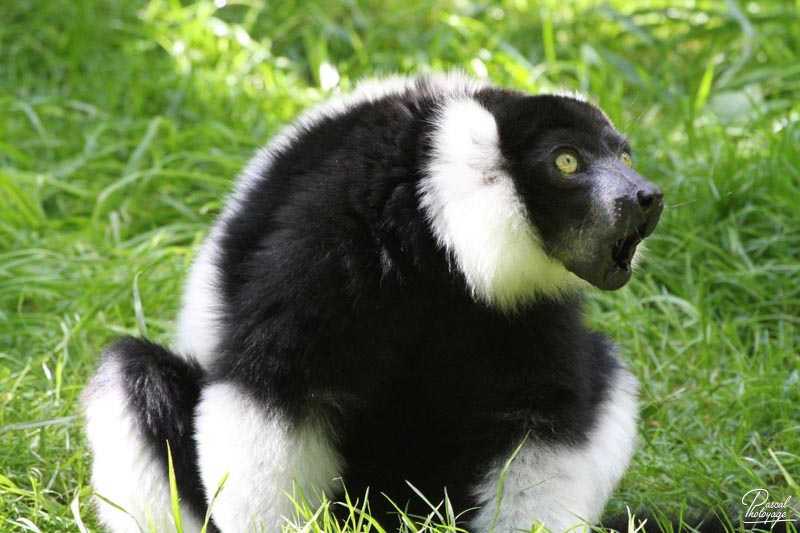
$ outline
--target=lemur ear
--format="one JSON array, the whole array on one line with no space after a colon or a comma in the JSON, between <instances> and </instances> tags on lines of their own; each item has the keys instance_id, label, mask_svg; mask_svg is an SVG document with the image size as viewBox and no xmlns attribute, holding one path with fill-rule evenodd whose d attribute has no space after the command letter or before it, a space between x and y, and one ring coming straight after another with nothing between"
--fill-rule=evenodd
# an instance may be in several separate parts
<instances>
[{"instance_id":1,"label":"lemur ear","mask_svg":"<svg viewBox=\"0 0 800 533\"><path fill-rule=\"evenodd\" d=\"M494 116L497 128L500 151L508 158L513 159L515 154L524 153L531 145L533 138L540 132L558 119L557 103L553 101L551 97L524 95L512 92L496 92L483 95L478 99L482 105Z\"/></svg>"}]
</instances>

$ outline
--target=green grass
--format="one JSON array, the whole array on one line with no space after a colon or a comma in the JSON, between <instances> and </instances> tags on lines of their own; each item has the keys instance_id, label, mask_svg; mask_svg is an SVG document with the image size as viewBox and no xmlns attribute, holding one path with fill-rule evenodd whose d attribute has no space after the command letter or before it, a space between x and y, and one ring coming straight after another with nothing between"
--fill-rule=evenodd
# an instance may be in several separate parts
<instances>
[{"instance_id":1,"label":"green grass","mask_svg":"<svg viewBox=\"0 0 800 533\"><path fill-rule=\"evenodd\" d=\"M182 282L197 245L220 208L234 176L258 146L302 110L370 75L455 68L530 92L564 86L587 92L631 138L637 169L663 187L668 205L643 270L621 292L590 295L588 321L615 336L642 385L641 447L609 510L652 508L669 513L717 508L742 512L740 497L751 488L767 487L777 500L800 497L800 310L800 2L635 1L579 2L506 0L491 4L465 1L351 0L336 2L199 1L5 0L0 7L0 306L0 530L67 531L97 528L90 504L89 461L78 416L78 398L102 346L120 334L143 332L158 340L169 340ZM340 84L330 91L320 88L322 66L338 71ZM380 531L365 518L350 530ZM333 530L322 521L307 531Z\"/></svg>"}]
</instances>

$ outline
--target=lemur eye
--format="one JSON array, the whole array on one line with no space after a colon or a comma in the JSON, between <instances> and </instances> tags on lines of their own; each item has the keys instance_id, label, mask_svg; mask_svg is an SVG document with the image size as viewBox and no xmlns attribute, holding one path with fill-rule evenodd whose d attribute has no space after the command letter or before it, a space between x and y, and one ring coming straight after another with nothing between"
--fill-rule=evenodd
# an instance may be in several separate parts
<instances>
[{"instance_id":1,"label":"lemur eye","mask_svg":"<svg viewBox=\"0 0 800 533\"><path fill-rule=\"evenodd\" d=\"M628 168L632 168L632 160L630 154L623 152L620 157L620 158L624 165L628 167Z\"/></svg>"},{"instance_id":2,"label":"lemur eye","mask_svg":"<svg viewBox=\"0 0 800 533\"><path fill-rule=\"evenodd\" d=\"M579 167L576 155L570 152L563 152L558 154L555 160L555 165L561 173L568 176L576 173Z\"/></svg>"}]
</instances>

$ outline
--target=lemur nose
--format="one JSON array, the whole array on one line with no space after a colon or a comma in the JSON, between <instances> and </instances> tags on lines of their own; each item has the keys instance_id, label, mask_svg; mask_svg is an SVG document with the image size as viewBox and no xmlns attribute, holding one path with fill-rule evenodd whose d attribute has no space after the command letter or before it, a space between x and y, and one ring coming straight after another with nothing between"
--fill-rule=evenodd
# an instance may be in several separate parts
<instances>
[{"instance_id":1,"label":"lemur nose","mask_svg":"<svg viewBox=\"0 0 800 533\"><path fill-rule=\"evenodd\" d=\"M646 212L659 211L663 208L663 193L656 187L649 184L650 186L640 190L637 193L637 197L639 204Z\"/></svg>"}]
</instances>

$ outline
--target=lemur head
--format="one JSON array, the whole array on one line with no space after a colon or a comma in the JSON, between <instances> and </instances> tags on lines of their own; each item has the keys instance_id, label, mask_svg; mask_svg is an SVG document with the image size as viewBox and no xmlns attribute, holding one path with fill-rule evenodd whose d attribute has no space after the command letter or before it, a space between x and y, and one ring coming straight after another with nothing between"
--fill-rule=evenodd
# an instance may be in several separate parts
<instances>
[{"instance_id":1,"label":"lemur head","mask_svg":"<svg viewBox=\"0 0 800 533\"><path fill-rule=\"evenodd\" d=\"M656 228L663 207L662 192L633 169L630 146L600 109L578 98L555 95L532 96L494 89L477 93L473 98L449 101L442 106L433 140L433 154L421 197L436 236L457 263L476 298L506 310L541 296L558 296L588 283L604 290L617 290L630 279L636 246Z\"/></svg>"},{"instance_id":2,"label":"lemur head","mask_svg":"<svg viewBox=\"0 0 800 533\"><path fill-rule=\"evenodd\" d=\"M631 150L625 138L612 125L604 113L589 103L570 97L545 95L523 98L503 109L497 118L501 150L518 193L533 224L537 228L546 252L563 263L566 269L597 287L606 290L619 289L630 279L632 261L637 245L655 229L663 208L662 191L632 169Z\"/></svg>"}]
</instances>

